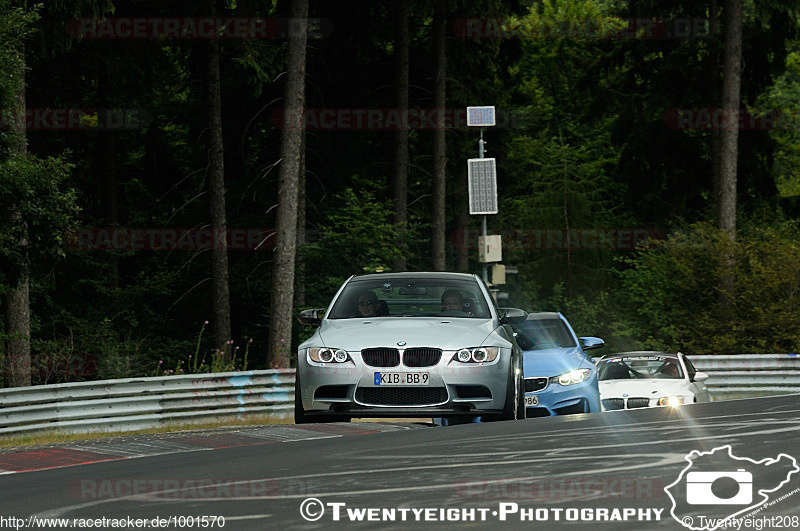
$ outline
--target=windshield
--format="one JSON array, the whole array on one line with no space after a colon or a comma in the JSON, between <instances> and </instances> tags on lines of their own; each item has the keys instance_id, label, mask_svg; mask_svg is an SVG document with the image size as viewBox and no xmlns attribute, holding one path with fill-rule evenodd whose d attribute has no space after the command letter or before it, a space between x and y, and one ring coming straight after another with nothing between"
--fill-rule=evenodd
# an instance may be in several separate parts
<instances>
[{"instance_id":1,"label":"windshield","mask_svg":"<svg viewBox=\"0 0 800 531\"><path fill-rule=\"evenodd\" d=\"M603 360L598 364L598 374L599 380L641 379L682 379L684 376L677 358L661 356L642 356L640 357L620 357Z\"/></svg>"},{"instance_id":2,"label":"windshield","mask_svg":"<svg viewBox=\"0 0 800 531\"><path fill-rule=\"evenodd\" d=\"M373 280L361 279L348 283L331 310L328 319L339 319L373 317L452 317L485 319L490 317L489 306L476 281L435 278L428 279L410 278L393 278L389 280Z\"/></svg>"},{"instance_id":3,"label":"windshield","mask_svg":"<svg viewBox=\"0 0 800 531\"><path fill-rule=\"evenodd\" d=\"M515 327L528 340L524 346L520 343L524 350L541 350L551 348L569 348L577 346L573 337L566 325L560 318L549 318L547 319L529 319L520 324Z\"/></svg>"}]
</instances>

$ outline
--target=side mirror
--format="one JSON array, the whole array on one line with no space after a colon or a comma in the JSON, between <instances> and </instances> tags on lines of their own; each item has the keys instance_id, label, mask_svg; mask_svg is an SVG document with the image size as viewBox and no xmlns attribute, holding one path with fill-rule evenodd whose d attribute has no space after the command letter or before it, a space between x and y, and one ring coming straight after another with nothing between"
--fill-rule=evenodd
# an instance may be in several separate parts
<instances>
[{"instance_id":1,"label":"side mirror","mask_svg":"<svg viewBox=\"0 0 800 531\"><path fill-rule=\"evenodd\" d=\"M600 348L604 346L604 342L602 339L595 337L580 337L581 342L585 351Z\"/></svg>"},{"instance_id":2,"label":"side mirror","mask_svg":"<svg viewBox=\"0 0 800 531\"><path fill-rule=\"evenodd\" d=\"M300 323L306 326L319 326L321 322L321 316L324 315L325 309L308 309L300 312L297 318Z\"/></svg>"},{"instance_id":3,"label":"side mirror","mask_svg":"<svg viewBox=\"0 0 800 531\"><path fill-rule=\"evenodd\" d=\"M499 308L499 315L501 324L509 324L513 325L522 323L528 318L528 313L523 310L516 308Z\"/></svg>"},{"instance_id":4,"label":"side mirror","mask_svg":"<svg viewBox=\"0 0 800 531\"><path fill-rule=\"evenodd\" d=\"M701 383L707 380L709 376L707 373L698 371L699 372L696 372L694 376L693 381Z\"/></svg>"}]
</instances>

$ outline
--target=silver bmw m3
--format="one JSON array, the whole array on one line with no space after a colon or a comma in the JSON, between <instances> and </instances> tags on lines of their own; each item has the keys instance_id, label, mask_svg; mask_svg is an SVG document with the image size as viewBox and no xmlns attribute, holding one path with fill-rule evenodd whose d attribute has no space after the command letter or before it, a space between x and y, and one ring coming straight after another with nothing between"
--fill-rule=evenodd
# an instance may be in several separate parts
<instances>
[{"instance_id":1,"label":"silver bmw m3","mask_svg":"<svg viewBox=\"0 0 800 531\"><path fill-rule=\"evenodd\" d=\"M454 273L424 273L414 272L353 276L344 282L327 309L304 310L297 319L303 324L318 327L313 336L299 346L295 390L295 423L345 421L360 417L435 417L480 416L485 420L524 418L525 410L521 363L522 356L509 323L528 317L522 309L498 309L485 284L477 275Z\"/></svg>"}]
</instances>

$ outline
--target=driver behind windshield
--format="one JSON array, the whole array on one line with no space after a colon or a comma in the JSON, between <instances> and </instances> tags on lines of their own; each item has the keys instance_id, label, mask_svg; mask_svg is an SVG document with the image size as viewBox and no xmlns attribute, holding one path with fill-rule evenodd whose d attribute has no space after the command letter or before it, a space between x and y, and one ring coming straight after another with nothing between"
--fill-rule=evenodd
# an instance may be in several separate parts
<instances>
[{"instance_id":1,"label":"driver behind windshield","mask_svg":"<svg viewBox=\"0 0 800 531\"><path fill-rule=\"evenodd\" d=\"M679 368L676 362L670 360L666 360L662 366L658 369L657 374L662 378L676 379L681 377Z\"/></svg>"},{"instance_id":2,"label":"driver behind windshield","mask_svg":"<svg viewBox=\"0 0 800 531\"><path fill-rule=\"evenodd\" d=\"M463 300L461 295L457 290L447 289L442 295L442 303L441 307L442 311L453 310L463 311Z\"/></svg>"},{"instance_id":3,"label":"driver behind windshield","mask_svg":"<svg viewBox=\"0 0 800 531\"><path fill-rule=\"evenodd\" d=\"M357 303L358 312L363 317L374 317L378 315L378 306L379 302L375 293L371 291L366 291L359 295Z\"/></svg>"}]
</instances>

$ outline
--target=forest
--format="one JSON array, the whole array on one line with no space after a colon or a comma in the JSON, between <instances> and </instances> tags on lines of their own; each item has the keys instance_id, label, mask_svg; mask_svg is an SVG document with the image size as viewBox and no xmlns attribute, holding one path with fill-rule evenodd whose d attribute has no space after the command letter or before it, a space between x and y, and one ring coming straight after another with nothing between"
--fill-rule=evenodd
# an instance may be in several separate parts
<instances>
[{"instance_id":1,"label":"forest","mask_svg":"<svg viewBox=\"0 0 800 531\"><path fill-rule=\"evenodd\" d=\"M499 306L563 312L579 334L604 338L603 355L619 350L660 349L696 354L782 353L800 350L800 134L800 0L330 0L49 0L43 3L0 0L0 291L2 382L4 387L180 373L292 367L297 344L311 333L296 322L298 311L324 307L349 275L386 271L456 271L482 274L477 250L482 218L469 212L466 160L477 157L481 128L466 126L467 106L495 106L497 125L482 130L487 156L497 160L498 213L487 216L488 233L502 235L506 283L496 286Z\"/></svg>"}]
</instances>

